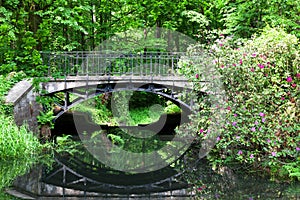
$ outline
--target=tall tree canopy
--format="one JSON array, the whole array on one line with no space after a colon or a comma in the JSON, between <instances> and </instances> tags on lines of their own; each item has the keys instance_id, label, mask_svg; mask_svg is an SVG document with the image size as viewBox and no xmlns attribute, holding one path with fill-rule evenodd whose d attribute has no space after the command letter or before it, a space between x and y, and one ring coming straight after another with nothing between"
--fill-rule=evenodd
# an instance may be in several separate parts
<instances>
[{"instance_id":1,"label":"tall tree canopy","mask_svg":"<svg viewBox=\"0 0 300 200\"><path fill-rule=\"evenodd\" d=\"M51 51L92 50L105 40L116 33L135 28L144 28L146 32L147 27L162 27L180 32L205 43L205 36L209 30L216 30L239 37L249 37L266 25L275 26L283 26L289 32L293 33L299 37L300 11L300 1L286 0L269 0L265 1L255 0L248 1L238 0L176 0L172 1L166 0L155 1L151 0L138 1L134 0L14 0L0 1L0 72L5 73L14 70L27 70L35 67L40 63L39 51ZM160 37L159 31L156 37Z\"/></svg>"}]
</instances>

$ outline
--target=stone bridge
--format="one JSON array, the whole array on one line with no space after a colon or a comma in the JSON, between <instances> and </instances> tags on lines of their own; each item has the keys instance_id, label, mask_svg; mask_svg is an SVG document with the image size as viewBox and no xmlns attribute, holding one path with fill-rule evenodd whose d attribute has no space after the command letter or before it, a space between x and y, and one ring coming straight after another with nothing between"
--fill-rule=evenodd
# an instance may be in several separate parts
<instances>
[{"instance_id":1,"label":"stone bridge","mask_svg":"<svg viewBox=\"0 0 300 200\"><path fill-rule=\"evenodd\" d=\"M56 96L63 93L60 97L60 101L55 103L61 108L61 112L57 114L57 118L62 114L78 104L99 94L126 90L143 91L155 93L163 96L177 104L186 111L189 111L191 102L185 98L178 98L185 91L189 92L193 85L184 77L177 74L178 67L181 57L185 54L181 53L170 53L154 52L139 54L133 54L98 52L92 52L41 52L42 60L45 67L44 75L47 79L41 83L41 86L43 95ZM36 118L42 108L35 101L36 96L41 95L41 91L37 94L32 85L32 80L24 80L15 85L6 97L6 102L14 105L14 115L16 123L21 126L26 120L30 129L36 132L38 131ZM72 101L69 99L72 95ZM64 96L63 100L61 96Z\"/></svg>"}]
</instances>

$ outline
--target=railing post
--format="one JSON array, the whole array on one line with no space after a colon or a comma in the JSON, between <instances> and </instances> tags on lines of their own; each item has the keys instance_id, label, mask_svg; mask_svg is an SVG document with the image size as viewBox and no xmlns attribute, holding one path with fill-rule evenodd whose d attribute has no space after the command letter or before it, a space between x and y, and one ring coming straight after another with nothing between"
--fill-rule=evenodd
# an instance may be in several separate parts
<instances>
[{"instance_id":1,"label":"railing post","mask_svg":"<svg viewBox=\"0 0 300 200\"><path fill-rule=\"evenodd\" d=\"M143 55L145 54L141 54L141 58L140 69L140 76L144 75L143 74L142 69L143 71Z\"/></svg>"},{"instance_id":2,"label":"railing post","mask_svg":"<svg viewBox=\"0 0 300 200\"><path fill-rule=\"evenodd\" d=\"M171 68L172 71L173 76L175 74L174 69L174 57L172 55L171 59L171 63L172 69Z\"/></svg>"},{"instance_id":3,"label":"railing post","mask_svg":"<svg viewBox=\"0 0 300 200\"><path fill-rule=\"evenodd\" d=\"M149 72L152 79L153 81L153 71L152 66L153 68L152 63L152 54L150 54L150 72Z\"/></svg>"},{"instance_id":4,"label":"railing post","mask_svg":"<svg viewBox=\"0 0 300 200\"><path fill-rule=\"evenodd\" d=\"M76 51L76 55L75 66L75 72L74 73L76 77L78 73L78 69L79 63L78 59L79 55L78 57L78 51Z\"/></svg>"}]
</instances>

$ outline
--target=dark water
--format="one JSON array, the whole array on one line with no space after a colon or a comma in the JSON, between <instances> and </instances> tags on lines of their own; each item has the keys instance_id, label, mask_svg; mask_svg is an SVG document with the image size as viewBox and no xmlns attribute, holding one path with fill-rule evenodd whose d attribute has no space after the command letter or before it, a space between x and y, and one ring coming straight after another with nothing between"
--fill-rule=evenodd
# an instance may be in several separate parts
<instances>
[{"instance_id":1,"label":"dark water","mask_svg":"<svg viewBox=\"0 0 300 200\"><path fill-rule=\"evenodd\" d=\"M279 183L271 180L267 177L261 177L260 174L246 174L245 172L236 170L234 171L227 168L224 169L220 172L216 172L211 169L205 162L199 164L198 168L195 171L193 177L198 177L200 181L202 186L196 188L199 198L200 199L243 199L248 200L263 199L261 200L270 199L300 199L300 182L286 183Z\"/></svg>"},{"instance_id":2,"label":"dark water","mask_svg":"<svg viewBox=\"0 0 300 200\"><path fill-rule=\"evenodd\" d=\"M184 191L163 192L152 194L145 194L133 195L129 194L115 195L107 195L99 194L96 198L94 193L83 193L73 192L69 189L64 198L62 196L51 197L52 194L61 192L62 188L51 185L44 184L42 181L42 176L46 174L41 173L46 168L34 167L24 176L17 178L14 185L19 187L18 190L28 193L34 193L30 195L37 197L37 185L40 185L43 195L35 199L37 199L79 199L102 199L181 199L243 199L247 200L262 199L300 199L300 186L299 182L289 183L278 183L270 180L266 177L260 177L260 174L247 175L239 171L234 171L229 169L225 169L221 172L217 173L211 169L205 160L201 160L197 168L192 173L188 173L184 178L198 180L197 188L190 186ZM14 177L16 173L23 173L24 162L19 163L15 161L13 162L1 163L0 168L2 185L9 185L11 177ZM0 199L16 199L0 193ZM72 197L66 198L69 195L75 195ZM192 193L192 188L194 189Z\"/></svg>"}]
</instances>

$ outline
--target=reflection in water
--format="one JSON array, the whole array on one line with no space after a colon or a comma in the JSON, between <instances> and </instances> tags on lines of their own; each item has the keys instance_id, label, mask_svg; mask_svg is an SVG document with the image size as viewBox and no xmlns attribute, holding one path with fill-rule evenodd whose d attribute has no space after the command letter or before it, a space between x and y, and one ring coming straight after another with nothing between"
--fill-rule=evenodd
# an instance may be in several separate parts
<instances>
[{"instance_id":1,"label":"reflection in water","mask_svg":"<svg viewBox=\"0 0 300 200\"><path fill-rule=\"evenodd\" d=\"M300 199L300 182L291 184L283 183L278 183L270 181L267 177L263 178L258 175L249 175L237 170L233 171L225 168L218 173L212 170L210 166L205 159L202 159L196 168L184 177L187 180L192 180L191 183L197 182L196 187L189 187L195 191L197 195L194 199L236 199L238 200L243 199L248 200L263 199L261 200L270 199L270 200L277 199ZM82 151L83 154L77 154L77 152L75 157L79 158L83 162L93 164L93 167L99 168L106 167L102 164L97 162L93 156L86 151ZM110 184L120 184L121 182L125 182L133 179L126 177L129 180L123 180L121 175L117 179L111 180ZM108 175L101 178L108 178L112 175Z\"/></svg>"},{"instance_id":2,"label":"reflection in water","mask_svg":"<svg viewBox=\"0 0 300 200\"><path fill-rule=\"evenodd\" d=\"M193 179L197 181L197 187L193 188L197 195L194 199L239 199L252 200L261 199L263 200L268 199L272 200L275 199L300 199L300 183L287 184L272 182L267 179L269 178L262 178L257 175L255 176L246 175L243 173L225 169L221 172L217 173L213 171L206 161L202 159L195 170L191 171L187 176L189 180ZM15 161L3 162L0 163L0 186L2 189L10 184L18 176L27 172L33 163L28 163L28 160L13 160ZM88 159L84 155L82 158ZM0 193L0 199L3 197Z\"/></svg>"},{"instance_id":3,"label":"reflection in water","mask_svg":"<svg viewBox=\"0 0 300 200\"><path fill-rule=\"evenodd\" d=\"M10 185L16 177L17 177L24 174L29 171L30 168L32 163L31 162L30 164L28 160L24 160L20 159L19 160L3 161L0 164L0 190L1 190Z\"/></svg>"},{"instance_id":4,"label":"reflection in water","mask_svg":"<svg viewBox=\"0 0 300 200\"><path fill-rule=\"evenodd\" d=\"M4 193L4 190L12 184L15 179L19 176L27 173L30 169L33 163L27 160L23 159L19 159L17 160L5 161L1 161L0 164L0 199L10 200L12 200L17 199Z\"/></svg>"},{"instance_id":5,"label":"reflection in water","mask_svg":"<svg viewBox=\"0 0 300 200\"><path fill-rule=\"evenodd\" d=\"M193 178L197 180L197 187L194 188L200 199L235 199L239 200L242 199L249 200L254 199L252 200L260 199L264 200L269 199L300 199L300 183L298 182L290 184L286 183L278 183L271 181L266 177L260 177L258 174L254 175L248 175L242 172L230 170L225 168L222 172L218 172L213 171L206 161L203 158L198 165L196 170L192 172L192 175L188 175L189 179Z\"/></svg>"}]
</instances>

